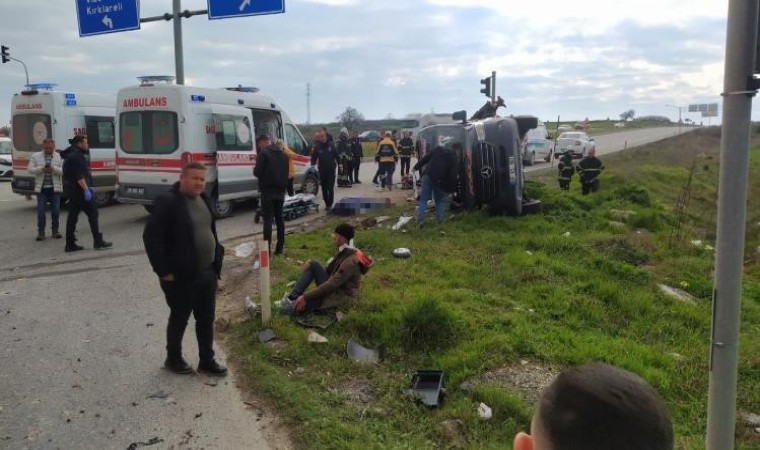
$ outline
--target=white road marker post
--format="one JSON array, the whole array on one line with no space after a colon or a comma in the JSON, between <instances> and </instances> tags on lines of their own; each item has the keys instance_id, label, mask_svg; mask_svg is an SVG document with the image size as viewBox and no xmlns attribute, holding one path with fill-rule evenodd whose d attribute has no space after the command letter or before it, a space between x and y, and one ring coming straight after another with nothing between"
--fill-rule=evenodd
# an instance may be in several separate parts
<instances>
[{"instance_id":1,"label":"white road marker post","mask_svg":"<svg viewBox=\"0 0 760 450\"><path fill-rule=\"evenodd\" d=\"M259 241L259 256L260 266L259 270L260 278L259 286L261 311L263 324L267 324L271 318L271 305L270 298L271 294L270 290L269 243L268 241Z\"/></svg>"}]
</instances>

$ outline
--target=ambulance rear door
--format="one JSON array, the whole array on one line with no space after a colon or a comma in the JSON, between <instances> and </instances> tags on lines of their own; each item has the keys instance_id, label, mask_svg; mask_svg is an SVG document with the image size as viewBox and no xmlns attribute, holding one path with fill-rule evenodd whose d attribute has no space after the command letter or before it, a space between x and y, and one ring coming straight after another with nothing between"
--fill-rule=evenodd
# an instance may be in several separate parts
<instances>
[{"instance_id":1,"label":"ambulance rear door","mask_svg":"<svg viewBox=\"0 0 760 450\"><path fill-rule=\"evenodd\" d=\"M46 138L54 137L54 123L56 123L55 104L54 97L48 93L32 95L18 94L13 97L12 104L12 130L13 174L12 187L13 193L24 194L30 194L34 192L35 186L35 177L27 171L31 155L42 150L43 142ZM60 148L64 143L56 143Z\"/></svg>"},{"instance_id":2,"label":"ambulance rear door","mask_svg":"<svg viewBox=\"0 0 760 450\"><path fill-rule=\"evenodd\" d=\"M213 105L212 110L218 201L224 201L256 196L258 189L258 181L253 175L253 169L256 154L253 133L253 119L251 110L241 107L218 105Z\"/></svg>"}]
</instances>

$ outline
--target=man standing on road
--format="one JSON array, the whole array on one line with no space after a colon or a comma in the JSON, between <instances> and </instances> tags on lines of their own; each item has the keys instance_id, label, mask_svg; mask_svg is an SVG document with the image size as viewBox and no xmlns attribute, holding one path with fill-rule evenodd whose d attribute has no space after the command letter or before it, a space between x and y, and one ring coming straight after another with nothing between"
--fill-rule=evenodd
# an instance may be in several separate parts
<instances>
[{"instance_id":1,"label":"man standing on road","mask_svg":"<svg viewBox=\"0 0 760 450\"><path fill-rule=\"evenodd\" d=\"M573 162L574 151L572 149L568 149L564 155L560 158L558 166L558 178L559 186L561 190L569 191L572 178L575 172L575 168Z\"/></svg>"},{"instance_id":2,"label":"man standing on road","mask_svg":"<svg viewBox=\"0 0 760 450\"><path fill-rule=\"evenodd\" d=\"M276 220L277 232L277 241L275 255L282 254L284 249L285 229L283 213L284 199L288 184L288 157L282 149L285 145L280 142L273 145L270 137L264 133L258 140L263 150L258 154L253 174L258 178L261 197L260 201L263 218L263 232L264 238L269 244L269 248L271 252L272 240L272 220Z\"/></svg>"},{"instance_id":3,"label":"man standing on road","mask_svg":"<svg viewBox=\"0 0 760 450\"><path fill-rule=\"evenodd\" d=\"M427 170L422 176L422 189L417 211L417 224L421 227L426 215L427 203L432 197L435 203L436 211L436 218L439 224L443 222L447 196L455 190L458 176L458 166L454 150L439 146L426 154L414 167L414 171L419 171L428 164Z\"/></svg>"},{"instance_id":4,"label":"man standing on road","mask_svg":"<svg viewBox=\"0 0 760 450\"><path fill-rule=\"evenodd\" d=\"M210 203L204 192L206 181L206 167L198 162L191 162L183 167L179 181L166 193L156 199L152 213L144 230L143 241L151 266L159 278L160 285L170 309L168 324L165 368L179 374L193 373L192 369L184 359L182 353L182 340L191 312L195 318L200 361L198 371L221 376L226 375L227 369L216 361L213 346L213 330L215 315L215 299L218 279L221 272L224 249L218 242L214 217Z\"/></svg>"},{"instance_id":5,"label":"man standing on road","mask_svg":"<svg viewBox=\"0 0 760 450\"><path fill-rule=\"evenodd\" d=\"M363 149L362 144L358 136L358 132L354 131L351 138L350 142L350 146L353 159L353 172L352 183L357 184L361 184L359 177L360 168L363 156Z\"/></svg>"},{"instance_id":6,"label":"man standing on road","mask_svg":"<svg viewBox=\"0 0 760 450\"><path fill-rule=\"evenodd\" d=\"M411 163L412 154L414 153L414 142L411 137L412 133L410 132L405 132L404 137L400 140L398 150L400 158L401 174L402 177L410 173Z\"/></svg>"},{"instance_id":7,"label":"man standing on road","mask_svg":"<svg viewBox=\"0 0 760 450\"><path fill-rule=\"evenodd\" d=\"M582 194L587 195L590 193L598 191L599 187L599 182L598 177L605 168L601 161L595 157L595 148L591 148L588 152L586 157L584 158L578 163L577 170L580 176L580 180L582 187Z\"/></svg>"},{"instance_id":8,"label":"man standing on road","mask_svg":"<svg viewBox=\"0 0 760 450\"><path fill-rule=\"evenodd\" d=\"M388 190L392 190L393 182L392 178L396 163L398 160L398 154L396 146L394 142L391 138L391 132L386 132L384 139L380 141L375 158L379 165L379 171L381 179L381 188L387 188Z\"/></svg>"},{"instance_id":9,"label":"man standing on road","mask_svg":"<svg viewBox=\"0 0 760 450\"><path fill-rule=\"evenodd\" d=\"M37 197L37 222L38 234L36 240L41 241L45 240L46 214L46 209L48 202L51 206L52 237L58 239L63 238L59 231L60 199L62 188L62 160L60 156L55 150L55 142L52 138L48 138L43 141L43 150L32 155L29 162L28 171L35 175L35 189Z\"/></svg>"},{"instance_id":10,"label":"man standing on road","mask_svg":"<svg viewBox=\"0 0 760 450\"><path fill-rule=\"evenodd\" d=\"M352 187L353 158L353 154L351 150L348 131L344 126L340 133L336 148L339 160L338 175L338 187Z\"/></svg>"},{"instance_id":11,"label":"man standing on road","mask_svg":"<svg viewBox=\"0 0 760 450\"><path fill-rule=\"evenodd\" d=\"M98 250L112 247L112 243L104 240L99 228L97 205L92 201L96 191L91 187L92 179L87 160L88 146L87 136L77 135L69 140L71 146L62 153L65 157L63 168L63 180L64 194L69 199L66 229L66 241L65 252L83 251L83 247L77 244L75 234L79 213L83 212L87 215L91 232L93 237L93 247Z\"/></svg>"},{"instance_id":12,"label":"man standing on road","mask_svg":"<svg viewBox=\"0 0 760 450\"><path fill-rule=\"evenodd\" d=\"M312 149L311 162L312 165L317 165L324 202L326 211L329 212L334 202L334 190L336 178L336 170L338 162L338 156L333 142L329 139L328 134L323 127L317 132L315 141Z\"/></svg>"}]
</instances>

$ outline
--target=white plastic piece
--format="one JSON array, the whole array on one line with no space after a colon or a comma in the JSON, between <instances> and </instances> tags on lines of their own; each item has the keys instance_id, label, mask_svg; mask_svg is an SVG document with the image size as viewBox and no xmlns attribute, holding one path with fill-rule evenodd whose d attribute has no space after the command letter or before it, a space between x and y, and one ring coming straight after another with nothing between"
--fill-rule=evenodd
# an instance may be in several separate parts
<instances>
[{"instance_id":1,"label":"white plastic piece","mask_svg":"<svg viewBox=\"0 0 760 450\"><path fill-rule=\"evenodd\" d=\"M478 407L478 413L481 419L486 420L488 420L492 418L492 409L484 403L480 403Z\"/></svg>"},{"instance_id":2,"label":"white plastic piece","mask_svg":"<svg viewBox=\"0 0 760 450\"><path fill-rule=\"evenodd\" d=\"M412 216L401 216L398 221L392 228L392 230L396 231L400 229L412 220Z\"/></svg>"},{"instance_id":3,"label":"white plastic piece","mask_svg":"<svg viewBox=\"0 0 760 450\"><path fill-rule=\"evenodd\" d=\"M250 256L253 254L255 246L253 242L249 242L238 245L235 249L235 253L236 257L241 258L245 258Z\"/></svg>"},{"instance_id":4,"label":"white plastic piece","mask_svg":"<svg viewBox=\"0 0 760 450\"><path fill-rule=\"evenodd\" d=\"M308 341L312 343L327 343L328 339L321 335L313 331L311 331L308 336Z\"/></svg>"}]
</instances>

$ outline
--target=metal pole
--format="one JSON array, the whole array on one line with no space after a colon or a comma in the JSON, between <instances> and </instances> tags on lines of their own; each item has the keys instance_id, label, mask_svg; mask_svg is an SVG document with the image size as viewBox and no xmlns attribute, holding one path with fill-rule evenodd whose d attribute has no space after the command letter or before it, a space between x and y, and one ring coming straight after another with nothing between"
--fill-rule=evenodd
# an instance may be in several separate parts
<instances>
[{"instance_id":1,"label":"metal pole","mask_svg":"<svg viewBox=\"0 0 760 450\"><path fill-rule=\"evenodd\" d=\"M307 89L307 119L306 123L311 125L311 90L310 83L307 83L306 87Z\"/></svg>"},{"instance_id":2,"label":"metal pole","mask_svg":"<svg viewBox=\"0 0 760 450\"><path fill-rule=\"evenodd\" d=\"M181 0L173 0L173 15L175 56L176 84L181 85L185 85L184 72L183 41L182 34Z\"/></svg>"},{"instance_id":3,"label":"metal pole","mask_svg":"<svg viewBox=\"0 0 760 450\"><path fill-rule=\"evenodd\" d=\"M491 81L492 82L491 97L492 102L495 106L497 97L496 94L496 71L492 71L492 74Z\"/></svg>"},{"instance_id":4,"label":"metal pole","mask_svg":"<svg viewBox=\"0 0 760 450\"><path fill-rule=\"evenodd\" d=\"M729 0L723 102L724 111L721 138L721 149L714 292L711 343L707 434L706 441L708 450L734 450L734 442L736 415L736 398L741 302L741 287L745 238L751 108L754 86L749 86L753 73L757 40L759 0Z\"/></svg>"},{"instance_id":5,"label":"metal pole","mask_svg":"<svg viewBox=\"0 0 760 450\"><path fill-rule=\"evenodd\" d=\"M22 61L18 59L11 57L6 57L10 60L16 61L22 65L25 71L26 79L26 87L29 87L30 83L28 70L26 64Z\"/></svg>"}]
</instances>

